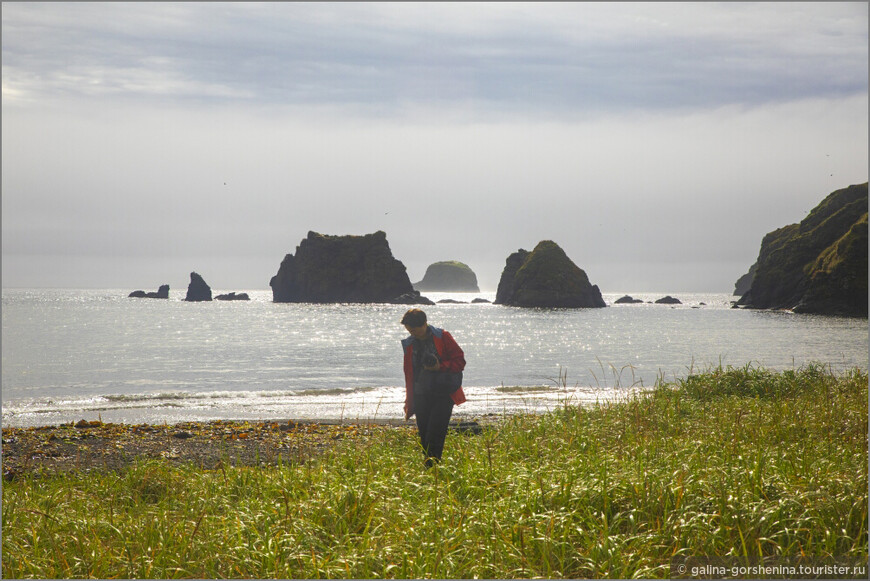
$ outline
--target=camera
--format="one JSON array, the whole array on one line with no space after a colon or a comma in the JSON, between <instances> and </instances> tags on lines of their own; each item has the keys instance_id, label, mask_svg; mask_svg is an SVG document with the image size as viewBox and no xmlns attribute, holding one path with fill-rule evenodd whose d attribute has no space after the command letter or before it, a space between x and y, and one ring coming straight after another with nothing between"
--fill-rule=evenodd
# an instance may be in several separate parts
<instances>
[{"instance_id":1,"label":"camera","mask_svg":"<svg viewBox=\"0 0 870 581\"><path fill-rule=\"evenodd\" d=\"M423 363L424 367L434 367L440 363L438 357L433 354L429 353L424 355L423 359Z\"/></svg>"}]
</instances>

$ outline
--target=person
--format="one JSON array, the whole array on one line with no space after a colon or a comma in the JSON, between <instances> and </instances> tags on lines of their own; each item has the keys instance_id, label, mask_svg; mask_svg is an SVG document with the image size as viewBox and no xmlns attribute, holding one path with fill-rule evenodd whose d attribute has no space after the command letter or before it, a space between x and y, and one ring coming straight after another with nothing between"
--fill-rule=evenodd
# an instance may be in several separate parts
<instances>
[{"instance_id":1,"label":"person","mask_svg":"<svg viewBox=\"0 0 870 581\"><path fill-rule=\"evenodd\" d=\"M449 332L428 324L425 312L415 308L406 312L401 321L411 336L401 341L404 353L404 368L406 395L404 407L405 419L415 416L419 436L427 467L431 467L441 459L449 423L454 405L459 405L467 400L461 385L461 374L466 364L464 353Z\"/></svg>"}]
</instances>

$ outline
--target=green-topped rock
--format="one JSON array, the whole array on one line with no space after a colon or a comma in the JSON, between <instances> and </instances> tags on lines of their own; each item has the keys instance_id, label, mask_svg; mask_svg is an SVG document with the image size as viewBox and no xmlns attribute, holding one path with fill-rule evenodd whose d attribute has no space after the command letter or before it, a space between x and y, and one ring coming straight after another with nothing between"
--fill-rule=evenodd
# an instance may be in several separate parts
<instances>
[{"instance_id":1,"label":"green-topped rock","mask_svg":"<svg viewBox=\"0 0 870 581\"><path fill-rule=\"evenodd\" d=\"M795 312L868 317L868 184L864 183L835 191L825 198L801 223L789 225L767 234L763 239L750 288L741 298L738 304L755 309L791 309Z\"/></svg>"},{"instance_id":2,"label":"green-topped rock","mask_svg":"<svg viewBox=\"0 0 870 581\"><path fill-rule=\"evenodd\" d=\"M270 281L274 302L335 303L371 303L432 304L412 288L404 265L392 255L384 232L380 231L363 236L333 236L312 232L297 246L295 255L287 253L277 273Z\"/></svg>"},{"instance_id":3,"label":"green-topped rock","mask_svg":"<svg viewBox=\"0 0 870 581\"><path fill-rule=\"evenodd\" d=\"M414 283L414 288L419 291L442 292L480 292L476 275L468 265L458 261L444 261L431 264L427 269L423 278L420 282Z\"/></svg>"},{"instance_id":4,"label":"green-topped rock","mask_svg":"<svg viewBox=\"0 0 870 581\"><path fill-rule=\"evenodd\" d=\"M591 284L585 272L570 260L565 253L555 242L547 240L539 243L532 252L521 250L509 256L499 284L495 304L524 307L567 308L598 308L606 306L598 287Z\"/></svg>"}]
</instances>

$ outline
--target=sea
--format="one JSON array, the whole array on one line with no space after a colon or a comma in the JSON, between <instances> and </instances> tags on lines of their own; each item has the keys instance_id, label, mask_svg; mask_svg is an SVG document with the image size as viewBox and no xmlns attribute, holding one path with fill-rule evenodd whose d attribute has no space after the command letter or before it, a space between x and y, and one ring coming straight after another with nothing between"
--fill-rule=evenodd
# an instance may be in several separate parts
<instances>
[{"instance_id":1,"label":"sea","mask_svg":"<svg viewBox=\"0 0 870 581\"><path fill-rule=\"evenodd\" d=\"M401 340L408 335L400 321L408 306L384 304L274 304L270 290L248 290L251 301L184 302L182 293L171 292L169 299L134 299L123 289L2 289L2 425L8 427L53 425L81 420L136 424L218 420L253 420L402 421L404 395ZM868 367L868 320L732 308L732 295L670 292L604 294L607 309L524 309L470 301L478 297L493 301L495 292L478 293L423 293L433 300L453 299L462 303L424 306L431 324L448 330L465 352L464 388L468 401L455 409L454 417L461 420L521 413L542 413L565 405L583 405L615 400L719 366L758 366L773 370L796 369L810 363L822 363L835 372ZM667 294L682 301L678 306L653 303ZM639 304L614 304L623 294L645 301Z\"/></svg>"}]
</instances>

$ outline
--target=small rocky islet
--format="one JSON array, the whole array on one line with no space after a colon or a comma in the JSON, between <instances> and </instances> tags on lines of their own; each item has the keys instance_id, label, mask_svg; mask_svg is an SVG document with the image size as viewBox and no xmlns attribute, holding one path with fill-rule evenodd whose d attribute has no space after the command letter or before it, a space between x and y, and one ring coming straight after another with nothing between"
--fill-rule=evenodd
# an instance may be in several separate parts
<instances>
[{"instance_id":1,"label":"small rocky islet","mask_svg":"<svg viewBox=\"0 0 870 581\"><path fill-rule=\"evenodd\" d=\"M190 278L191 280L185 298L182 300L189 302L206 302L214 300L229 301L246 301L250 300L250 296L246 293L241 293L231 292L212 296L212 290L205 281L202 276L195 272L190 272ZM157 292L146 292L142 290L137 290L130 293L127 298L147 298L168 299L170 287L167 283L160 286Z\"/></svg>"},{"instance_id":2,"label":"small rocky islet","mask_svg":"<svg viewBox=\"0 0 870 581\"><path fill-rule=\"evenodd\" d=\"M437 262L428 266L422 280L413 284L414 289L419 291L440 292L470 292L475 293L480 292L476 275L468 265L459 261L454 260Z\"/></svg>"},{"instance_id":3,"label":"small rocky islet","mask_svg":"<svg viewBox=\"0 0 870 581\"><path fill-rule=\"evenodd\" d=\"M146 298L169 299L169 292L170 288L168 284L164 284L159 287L157 292L148 292L141 290L137 290L132 292L127 296L130 298Z\"/></svg>"}]
</instances>

